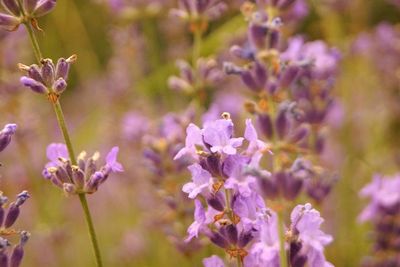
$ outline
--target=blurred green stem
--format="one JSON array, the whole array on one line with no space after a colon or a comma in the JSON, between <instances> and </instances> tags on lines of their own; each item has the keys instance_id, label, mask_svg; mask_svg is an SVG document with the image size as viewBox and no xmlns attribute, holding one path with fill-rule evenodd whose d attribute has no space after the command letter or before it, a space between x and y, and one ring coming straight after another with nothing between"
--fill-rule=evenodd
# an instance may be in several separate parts
<instances>
[{"instance_id":1,"label":"blurred green stem","mask_svg":"<svg viewBox=\"0 0 400 267\"><path fill-rule=\"evenodd\" d=\"M82 193L78 194L81 205L84 213L88 228L90 237L92 244L95 256L97 267L101 267L103 266L99 247L93 222L86 198L86 194ZM73 148L64 116L61 105L58 99L55 101L49 101L52 103L57 119L60 128L67 147L68 152L72 165L77 165L75 154ZM37 40L30 23L24 23L29 34L35 55L39 65L41 64L42 55Z\"/></svg>"},{"instance_id":2,"label":"blurred green stem","mask_svg":"<svg viewBox=\"0 0 400 267\"><path fill-rule=\"evenodd\" d=\"M196 29L193 33L193 45L192 64L195 69L196 63L197 61L200 56L201 47L202 43L202 30L200 29Z\"/></svg>"}]
</instances>

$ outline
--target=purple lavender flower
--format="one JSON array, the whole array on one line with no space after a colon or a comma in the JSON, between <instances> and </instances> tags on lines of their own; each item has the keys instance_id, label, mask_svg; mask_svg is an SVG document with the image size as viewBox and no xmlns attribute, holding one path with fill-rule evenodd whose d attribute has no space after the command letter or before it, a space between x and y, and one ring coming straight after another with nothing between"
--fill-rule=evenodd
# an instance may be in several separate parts
<instances>
[{"instance_id":1,"label":"purple lavender flower","mask_svg":"<svg viewBox=\"0 0 400 267\"><path fill-rule=\"evenodd\" d=\"M0 132L0 152L2 151L8 146L11 141L11 137L15 134L17 127L17 125L15 124L6 124L2 130Z\"/></svg>"},{"instance_id":2,"label":"purple lavender flower","mask_svg":"<svg viewBox=\"0 0 400 267\"><path fill-rule=\"evenodd\" d=\"M182 189L183 192L188 193L188 197L194 199L199 194L210 187L212 183L212 178L210 173L202 168L199 164L194 164L188 167L192 175L193 182L190 182L184 185Z\"/></svg>"},{"instance_id":3,"label":"purple lavender flower","mask_svg":"<svg viewBox=\"0 0 400 267\"><path fill-rule=\"evenodd\" d=\"M310 267L326 266L324 267L333 266L333 265L326 261L323 251L325 246L332 242L332 237L326 234L319 229L324 220L320 216L319 212L312 208L311 204L308 203L304 205L299 205L294 208L291 214L291 225L290 230L293 235L292 238L292 242L301 243L301 248L295 255L291 252L291 261L296 261L300 257L305 258Z\"/></svg>"},{"instance_id":4,"label":"purple lavender flower","mask_svg":"<svg viewBox=\"0 0 400 267\"><path fill-rule=\"evenodd\" d=\"M119 149L118 147L113 147L106 157L106 164L99 168L97 168L97 162L100 156L98 152L94 153L92 157L86 159L86 151L81 152L76 160L78 164L77 166L73 165L68 157L67 149L64 144L56 143L48 145L47 152L47 156L50 161L46 165L42 173L45 179L49 180L54 184L64 190L67 195L86 193L92 193L96 192L100 184L104 183L111 173L119 172L123 172L123 167L117 160L117 156Z\"/></svg>"},{"instance_id":5,"label":"purple lavender flower","mask_svg":"<svg viewBox=\"0 0 400 267\"><path fill-rule=\"evenodd\" d=\"M233 124L231 120L221 119L213 122L208 123L203 130L203 135L204 141L206 145L210 146L210 150L214 153L218 152L222 152L229 155L233 155L237 153L236 148L242 145L244 138L240 137L241 138L232 138L233 132Z\"/></svg>"},{"instance_id":6,"label":"purple lavender flower","mask_svg":"<svg viewBox=\"0 0 400 267\"><path fill-rule=\"evenodd\" d=\"M400 207L400 193L398 189L400 185L400 174L396 174L391 176L374 175L372 183L367 184L360 192L361 197L368 197L370 202L360 215L358 219L362 222L371 222L373 226L373 231L370 236L374 242L371 252L368 257L365 257L361 265L363 267L394 266L397 266L399 262L399 258L398 256L400 252L399 241L400 237L398 229L399 229Z\"/></svg>"},{"instance_id":7,"label":"purple lavender flower","mask_svg":"<svg viewBox=\"0 0 400 267\"><path fill-rule=\"evenodd\" d=\"M204 267L225 267L225 265L222 259L219 257L215 255L213 255L207 258L203 259L203 263Z\"/></svg>"},{"instance_id":8,"label":"purple lavender flower","mask_svg":"<svg viewBox=\"0 0 400 267\"><path fill-rule=\"evenodd\" d=\"M195 202L194 221L189 227L187 231L188 235L185 241L188 242L193 238L197 238L201 230L206 224L206 214L204 208L199 200L196 199Z\"/></svg>"}]
</instances>

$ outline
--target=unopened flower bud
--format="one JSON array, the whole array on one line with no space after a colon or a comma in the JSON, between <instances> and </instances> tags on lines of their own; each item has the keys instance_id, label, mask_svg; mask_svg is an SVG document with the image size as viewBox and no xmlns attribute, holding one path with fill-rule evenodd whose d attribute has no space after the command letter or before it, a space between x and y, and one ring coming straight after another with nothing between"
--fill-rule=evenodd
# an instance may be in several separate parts
<instances>
[{"instance_id":1,"label":"unopened flower bud","mask_svg":"<svg viewBox=\"0 0 400 267\"><path fill-rule=\"evenodd\" d=\"M51 59L43 59L42 62L43 66L42 67L42 72L41 74L44 82L47 87L51 87L53 83L55 76L55 72L54 65Z\"/></svg>"},{"instance_id":2,"label":"unopened flower bud","mask_svg":"<svg viewBox=\"0 0 400 267\"><path fill-rule=\"evenodd\" d=\"M14 247L11 257L10 262L10 267L18 267L21 265L22 259L24 255L24 251L23 247L28 240L30 236L29 232L23 231L21 233L21 239L19 244Z\"/></svg>"},{"instance_id":3,"label":"unopened flower bud","mask_svg":"<svg viewBox=\"0 0 400 267\"><path fill-rule=\"evenodd\" d=\"M63 186L63 190L67 196L68 196L76 194L77 190L76 192L76 186L74 184L68 183L64 183Z\"/></svg>"},{"instance_id":4,"label":"unopened flower bud","mask_svg":"<svg viewBox=\"0 0 400 267\"><path fill-rule=\"evenodd\" d=\"M13 31L17 29L21 22L20 19L13 16L1 13L0 14L0 27L4 28L4 29L9 31Z\"/></svg>"},{"instance_id":5,"label":"unopened flower bud","mask_svg":"<svg viewBox=\"0 0 400 267\"><path fill-rule=\"evenodd\" d=\"M4 150L8 145L11 141L11 136L15 133L17 126L16 124L8 124L4 126L4 127L0 132L0 152Z\"/></svg>"},{"instance_id":6,"label":"unopened flower bud","mask_svg":"<svg viewBox=\"0 0 400 267\"><path fill-rule=\"evenodd\" d=\"M60 94L66 89L67 85L66 81L62 78L59 78L59 79L55 81L53 85L53 89L56 93Z\"/></svg>"},{"instance_id":7,"label":"unopened flower bud","mask_svg":"<svg viewBox=\"0 0 400 267\"><path fill-rule=\"evenodd\" d=\"M56 4L56 0L41 0L37 5L33 13L34 16L36 17L40 17L52 11Z\"/></svg>"},{"instance_id":8,"label":"unopened flower bud","mask_svg":"<svg viewBox=\"0 0 400 267\"><path fill-rule=\"evenodd\" d=\"M19 16L20 13L20 9L16 0L1 0L1 3L4 8L12 14L16 16Z\"/></svg>"},{"instance_id":9,"label":"unopened flower bud","mask_svg":"<svg viewBox=\"0 0 400 267\"><path fill-rule=\"evenodd\" d=\"M24 0L23 5L24 3L24 9L27 14L29 14L33 13L33 12L37 5L38 1L39 0Z\"/></svg>"},{"instance_id":10,"label":"unopened flower bud","mask_svg":"<svg viewBox=\"0 0 400 267\"><path fill-rule=\"evenodd\" d=\"M48 92L47 88L41 83L31 78L29 78L25 76L23 76L22 78L21 76L20 82L25 86L29 88L35 92L38 93L44 94Z\"/></svg>"}]
</instances>

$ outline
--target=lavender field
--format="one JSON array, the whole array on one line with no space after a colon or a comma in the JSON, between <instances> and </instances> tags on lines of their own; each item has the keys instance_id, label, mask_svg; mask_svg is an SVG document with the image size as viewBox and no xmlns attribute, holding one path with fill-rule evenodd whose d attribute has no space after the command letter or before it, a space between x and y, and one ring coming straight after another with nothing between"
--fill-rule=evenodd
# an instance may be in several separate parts
<instances>
[{"instance_id":1,"label":"lavender field","mask_svg":"<svg viewBox=\"0 0 400 267\"><path fill-rule=\"evenodd\" d=\"M0 0L0 267L104 267L197 267L400 267L400 0L58 0Z\"/></svg>"}]
</instances>

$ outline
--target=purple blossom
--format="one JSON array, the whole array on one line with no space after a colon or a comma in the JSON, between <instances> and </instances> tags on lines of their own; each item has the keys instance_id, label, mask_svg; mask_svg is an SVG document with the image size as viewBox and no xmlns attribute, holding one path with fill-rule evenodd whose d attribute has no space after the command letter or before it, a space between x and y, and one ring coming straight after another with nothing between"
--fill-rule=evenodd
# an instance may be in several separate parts
<instances>
[{"instance_id":1,"label":"purple blossom","mask_svg":"<svg viewBox=\"0 0 400 267\"><path fill-rule=\"evenodd\" d=\"M210 146L210 149L212 153L222 152L229 155L233 155L237 152L236 148L242 145L243 138L232 138L233 132L233 124L231 120L221 119L213 122L208 122L203 130L203 134L204 142Z\"/></svg>"},{"instance_id":2,"label":"purple blossom","mask_svg":"<svg viewBox=\"0 0 400 267\"><path fill-rule=\"evenodd\" d=\"M199 233L201 230L201 228L205 226L206 218L206 214L204 208L199 200L196 199L195 202L194 221L189 227L187 231L188 235L186 239L184 240L187 242L191 241L193 237L197 238Z\"/></svg>"},{"instance_id":3,"label":"purple blossom","mask_svg":"<svg viewBox=\"0 0 400 267\"><path fill-rule=\"evenodd\" d=\"M225 267L225 265L222 259L219 257L215 255L211 255L213 256L203 259L203 263L204 267Z\"/></svg>"},{"instance_id":4,"label":"purple blossom","mask_svg":"<svg viewBox=\"0 0 400 267\"><path fill-rule=\"evenodd\" d=\"M113 147L106 157L106 168L111 168L109 169L113 172L123 172L124 170L121 163L117 162L117 157L119 150L119 148L117 147Z\"/></svg>"},{"instance_id":5,"label":"purple blossom","mask_svg":"<svg viewBox=\"0 0 400 267\"><path fill-rule=\"evenodd\" d=\"M311 204L308 203L304 205L297 205L293 210L291 214L291 220L292 224L291 227L292 231L298 233L298 237L301 243L303 252L307 257L307 261L311 267L328 266L333 266L328 262L327 262L323 253L325 246L332 242L332 237L326 234L319 229L324 220L320 217L320 213L316 210L312 208Z\"/></svg>"},{"instance_id":6,"label":"purple blossom","mask_svg":"<svg viewBox=\"0 0 400 267\"><path fill-rule=\"evenodd\" d=\"M188 197L194 199L199 194L203 192L211 186L212 182L212 177L210 173L202 168L199 164L196 163L191 165L187 168L190 170L192 177L192 182L187 183L183 186L182 191L186 193L188 193Z\"/></svg>"}]
</instances>

